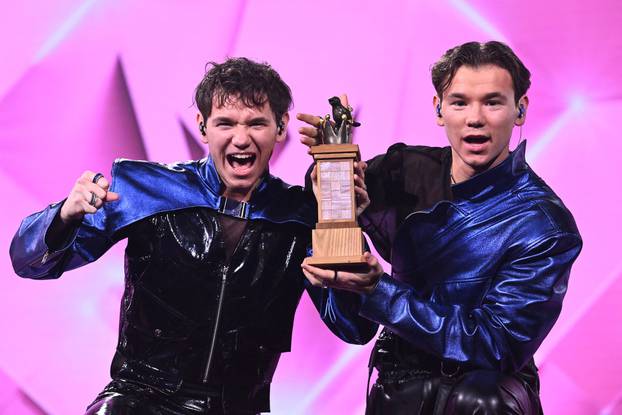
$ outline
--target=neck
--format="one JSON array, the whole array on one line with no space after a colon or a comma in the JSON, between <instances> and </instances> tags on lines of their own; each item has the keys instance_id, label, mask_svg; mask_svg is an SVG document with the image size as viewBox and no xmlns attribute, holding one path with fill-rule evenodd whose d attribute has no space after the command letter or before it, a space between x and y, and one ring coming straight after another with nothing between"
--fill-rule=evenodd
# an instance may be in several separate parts
<instances>
[{"instance_id":1,"label":"neck","mask_svg":"<svg viewBox=\"0 0 622 415\"><path fill-rule=\"evenodd\" d=\"M254 191L258 186L262 179L258 179L250 188L243 189L237 188L229 188L223 183L224 188L222 191L222 196L239 202L248 202L250 199Z\"/></svg>"},{"instance_id":2,"label":"neck","mask_svg":"<svg viewBox=\"0 0 622 415\"><path fill-rule=\"evenodd\" d=\"M254 188L247 190L232 190L226 189L223 191L222 196L228 199L231 199L240 202L246 202L249 200Z\"/></svg>"},{"instance_id":3,"label":"neck","mask_svg":"<svg viewBox=\"0 0 622 415\"><path fill-rule=\"evenodd\" d=\"M470 165L464 162L452 148L452 163L450 172L450 176L452 184L456 184L468 180L476 175L484 172L495 167L505 160L509 155L509 149L507 149L501 153L494 159L485 165Z\"/></svg>"}]
</instances>

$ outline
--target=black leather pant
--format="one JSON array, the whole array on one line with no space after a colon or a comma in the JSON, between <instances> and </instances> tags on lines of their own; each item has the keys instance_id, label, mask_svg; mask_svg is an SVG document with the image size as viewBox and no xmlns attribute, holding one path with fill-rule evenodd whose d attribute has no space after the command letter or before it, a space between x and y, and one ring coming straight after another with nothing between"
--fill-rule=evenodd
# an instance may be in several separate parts
<instances>
[{"instance_id":1,"label":"black leather pant","mask_svg":"<svg viewBox=\"0 0 622 415\"><path fill-rule=\"evenodd\" d=\"M98 396L94 402L88 407L85 415L210 415L256 415L256 412L225 411L222 404L222 400L217 396L206 396L206 393L188 392L166 395L152 388L127 381L112 381Z\"/></svg>"},{"instance_id":2,"label":"black leather pant","mask_svg":"<svg viewBox=\"0 0 622 415\"><path fill-rule=\"evenodd\" d=\"M542 413L537 391L533 391L529 385L518 377L489 370L473 370L454 378L426 373L415 373L410 376L379 379L372 387L367 406L366 415L475 415L504 414L536 415Z\"/></svg>"}]
</instances>

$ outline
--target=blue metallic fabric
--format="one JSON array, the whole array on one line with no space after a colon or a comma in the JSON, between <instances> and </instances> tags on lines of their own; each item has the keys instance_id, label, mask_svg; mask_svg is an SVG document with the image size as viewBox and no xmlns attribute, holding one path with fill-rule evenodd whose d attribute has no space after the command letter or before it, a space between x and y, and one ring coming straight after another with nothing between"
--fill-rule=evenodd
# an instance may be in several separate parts
<instances>
[{"instance_id":1,"label":"blue metallic fabric","mask_svg":"<svg viewBox=\"0 0 622 415\"><path fill-rule=\"evenodd\" d=\"M410 214L396 232L391 252L392 276L384 275L372 294L364 296L361 315L383 325L422 351L441 358L466 363L470 366L512 372L519 370L533 355L558 318L566 291L571 266L581 250L582 241L572 216L552 190L529 168L524 159L525 147L524 141L502 164L452 187L453 199L438 202L432 208Z\"/></svg>"},{"instance_id":2,"label":"blue metallic fabric","mask_svg":"<svg viewBox=\"0 0 622 415\"><path fill-rule=\"evenodd\" d=\"M85 216L81 225L63 247L54 251L49 251L43 237L52 221L62 206L62 202L53 204L46 209L24 219L10 247L10 253L15 271L20 276L41 279L57 278L64 272L94 261L106 252L117 240L119 231L135 222L158 213L174 211L194 207L206 207L226 214L230 212L218 208L226 204L220 194L222 184L211 158L167 165L157 163L119 159L113 164L111 190L122 195L119 201L107 203L94 214ZM274 223L296 223L312 228L315 221L316 211L308 196L297 186L290 186L267 172L245 206L245 218L253 220L264 220ZM65 250L71 246L72 255L65 255Z\"/></svg>"},{"instance_id":3,"label":"blue metallic fabric","mask_svg":"<svg viewBox=\"0 0 622 415\"><path fill-rule=\"evenodd\" d=\"M113 181L111 190L123 195L118 203L109 205L115 209L108 212L109 219L112 223L107 225L112 232L133 222L156 213L192 207L205 207L218 210L221 205L220 193L222 184L211 158L201 160L168 165L127 160L117 160L112 169ZM267 173L249 199L247 219L261 219L276 223L285 223L289 222L302 224L311 228L315 222L315 209L302 194L299 187L286 184L278 178ZM203 192L196 191L202 188ZM165 192L166 198L162 197Z\"/></svg>"}]
</instances>

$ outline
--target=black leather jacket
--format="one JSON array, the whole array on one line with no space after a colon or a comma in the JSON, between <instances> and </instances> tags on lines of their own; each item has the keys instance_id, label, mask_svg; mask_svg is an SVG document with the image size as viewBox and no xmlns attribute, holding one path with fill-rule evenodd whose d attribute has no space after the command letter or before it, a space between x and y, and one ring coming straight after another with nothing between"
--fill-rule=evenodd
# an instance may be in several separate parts
<instances>
[{"instance_id":1,"label":"black leather jacket","mask_svg":"<svg viewBox=\"0 0 622 415\"><path fill-rule=\"evenodd\" d=\"M114 163L112 190L120 193L123 204L107 204L94 215L88 215L64 246L50 249L45 242L45 235L61 204L56 204L23 220L11 246L11 255L16 273L29 278L58 278L64 271L93 261L119 239L128 238L125 265L125 289L122 301L118 344L111 370L112 378L147 387L167 396L182 395L188 390L204 390L218 395L225 412L269 411L269 387L281 352L289 351L295 309L306 286L323 319L335 334L350 343L365 343L375 335L377 325L358 316L359 296L309 286L301 272L300 265L310 245L310 233L305 196L299 187L289 187L268 174L244 209L229 208L218 195L219 181L210 160L167 166L126 161ZM226 256L222 225L219 216L223 213L238 216L249 221L230 259ZM167 199L162 198L163 188L167 191Z\"/></svg>"},{"instance_id":2,"label":"black leather jacket","mask_svg":"<svg viewBox=\"0 0 622 415\"><path fill-rule=\"evenodd\" d=\"M262 221L250 221L229 262L225 260L222 230L216 212L209 209L195 208L160 214L141 221L130 228L126 260L126 288L122 302L119 341L112 369L113 378L128 379L153 386L168 394L177 392L184 382L195 384L223 385L223 402L249 402L257 410L268 410L269 386L281 352L289 351L294 313L304 287L300 272L300 263L305 256L309 240L307 229L299 225L274 224Z\"/></svg>"}]
</instances>

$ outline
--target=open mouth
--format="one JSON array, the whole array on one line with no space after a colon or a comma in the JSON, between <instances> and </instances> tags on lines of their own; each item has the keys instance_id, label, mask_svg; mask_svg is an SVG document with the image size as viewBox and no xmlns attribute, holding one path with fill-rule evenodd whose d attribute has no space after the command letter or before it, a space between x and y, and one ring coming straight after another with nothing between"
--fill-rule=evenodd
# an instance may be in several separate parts
<instances>
[{"instance_id":1,"label":"open mouth","mask_svg":"<svg viewBox=\"0 0 622 415\"><path fill-rule=\"evenodd\" d=\"M227 161L234 170L239 170L244 171L250 169L253 165L256 159L256 155L249 153L238 153L234 154L230 154L226 156Z\"/></svg>"},{"instance_id":2,"label":"open mouth","mask_svg":"<svg viewBox=\"0 0 622 415\"><path fill-rule=\"evenodd\" d=\"M490 137L485 135L468 135L463 138L464 141L469 144L482 144L490 140Z\"/></svg>"}]
</instances>

